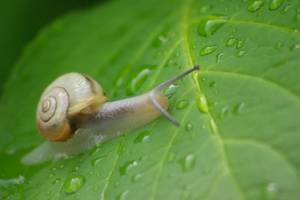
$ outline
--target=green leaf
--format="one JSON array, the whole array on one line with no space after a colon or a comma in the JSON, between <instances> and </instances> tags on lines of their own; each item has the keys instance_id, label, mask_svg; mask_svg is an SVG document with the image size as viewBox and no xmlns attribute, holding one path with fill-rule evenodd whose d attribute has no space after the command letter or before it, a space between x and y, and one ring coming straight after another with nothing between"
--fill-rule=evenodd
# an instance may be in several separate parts
<instances>
[{"instance_id":1,"label":"green leaf","mask_svg":"<svg viewBox=\"0 0 300 200\"><path fill-rule=\"evenodd\" d=\"M142 1L124 0L116 1L81 12L71 13L45 28L27 48L10 76L0 104L0 159L1 197L36 199L221 199L298 199L300 195L300 113L300 84L299 80L300 68L299 2L295 1L173 1ZM51 162L35 167L25 167L20 164L21 157L44 141L38 133L35 124L35 110L39 97L46 86L59 75L73 70L87 74L100 82L110 100L122 99L129 96L142 94L161 82L197 64L201 65L201 71L185 78L170 89L176 93L169 99L169 112L183 124L178 129L163 117L122 137L117 138L71 159Z\"/></svg>"}]
</instances>

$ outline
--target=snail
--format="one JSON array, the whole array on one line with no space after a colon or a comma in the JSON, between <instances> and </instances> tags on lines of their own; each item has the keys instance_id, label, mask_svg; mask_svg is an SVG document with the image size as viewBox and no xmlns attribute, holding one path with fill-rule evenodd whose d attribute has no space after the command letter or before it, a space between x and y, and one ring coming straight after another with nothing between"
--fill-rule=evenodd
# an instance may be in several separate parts
<instances>
[{"instance_id":1,"label":"snail","mask_svg":"<svg viewBox=\"0 0 300 200\"><path fill-rule=\"evenodd\" d=\"M139 96L129 98L112 102L109 102L101 86L94 80L90 77L79 73L68 73L59 77L46 88L41 97L37 107L36 118L37 126L40 134L48 140L26 155L20 161L25 165L36 165L50 160L54 158L67 158L71 156L85 151L106 141L127 133L152 121L163 115L172 122L177 128L180 124L167 111L168 104L167 100L167 96L163 94L163 91L178 80L192 72L199 69L199 65L158 85L148 92Z\"/></svg>"}]
</instances>

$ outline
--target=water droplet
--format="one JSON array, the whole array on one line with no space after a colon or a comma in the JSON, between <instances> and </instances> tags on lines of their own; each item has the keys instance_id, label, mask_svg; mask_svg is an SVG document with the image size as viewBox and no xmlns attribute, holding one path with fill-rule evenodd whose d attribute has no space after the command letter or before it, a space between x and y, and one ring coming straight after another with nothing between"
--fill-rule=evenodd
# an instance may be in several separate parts
<instances>
[{"instance_id":1,"label":"water droplet","mask_svg":"<svg viewBox=\"0 0 300 200\"><path fill-rule=\"evenodd\" d=\"M128 195L129 191L130 190L126 190L122 192L117 198L117 200L125 200L127 195Z\"/></svg>"},{"instance_id":2,"label":"water droplet","mask_svg":"<svg viewBox=\"0 0 300 200\"><path fill-rule=\"evenodd\" d=\"M281 10L281 14L282 12L283 14L289 11L293 6L294 5L288 5L282 8L284 9Z\"/></svg>"},{"instance_id":3,"label":"water droplet","mask_svg":"<svg viewBox=\"0 0 300 200\"><path fill-rule=\"evenodd\" d=\"M101 173L97 173L96 176L96 177L100 177L101 175Z\"/></svg>"},{"instance_id":4,"label":"water droplet","mask_svg":"<svg viewBox=\"0 0 300 200\"><path fill-rule=\"evenodd\" d=\"M91 161L91 166L93 167L100 163L102 161L103 164L105 160L105 157L103 156L101 157L96 158Z\"/></svg>"},{"instance_id":5,"label":"water droplet","mask_svg":"<svg viewBox=\"0 0 300 200\"><path fill-rule=\"evenodd\" d=\"M219 119L221 120L225 118L227 116L229 108L228 106L224 106L221 110L219 115Z\"/></svg>"},{"instance_id":6,"label":"water droplet","mask_svg":"<svg viewBox=\"0 0 300 200\"><path fill-rule=\"evenodd\" d=\"M144 131L142 132L135 138L134 142L135 144L144 142L148 141L148 140L150 136L149 137L150 132L148 131Z\"/></svg>"},{"instance_id":7,"label":"water droplet","mask_svg":"<svg viewBox=\"0 0 300 200\"><path fill-rule=\"evenodd\" d=\"M237 55L235 56L239 58L245 55L246 53L246 51L244 50L240 50L242 51L238 51L235 55Z\"/></svg>"},{"instance_id":8,"label":"water droplet","mask_svg":"<svg viewBox=\"0 0 300 200\"><path fill-rule=\"evenodd\" d=\"M265 197L262 199L271 200L275 200L279 199L278 186L276 183L271 183L267 184L263 191L265 192L263 193Z\"/></svg>"},{"instance_id":9,"label":"water droplet","mask_svg":"<svg viewBox=\"0 0 300 200\"><path fill-rule=\"evenodd\" d=\"M166 68L167 67L172 66L172 65L174 61L171 59L166 62L164 67Z\"/></svg>"},{"instance_id":10,"label":"water droplet","mask_svg":"<svg viewBox=\"0 0 300 200\"><path fill-rule=\"evenodd\" d=\"M233 108L233 113L234 115L238 115L241 114L242 111L245 105L244 103L241 103L237 105Z\"/></svg>"},{"instance_id":11,"label":"water droplet","mask_svg":"<svg viewBox=\"0 0 300 200\"><path fill-rule=\"evenodd\" d=\"M67 194L71 194L77 192L85 183L85 178L83 176L77 175L75 175L71 177L66 180L64 184L64 189Z\"/></svg>"},{"instance_id":12,"label":"water droplet","mask_svg":"<svg viewBox=\"0 0 300 200\"><path fill-rule=\"evenodd\" d=\"M185 170L185 172L190 170L194 168L195 164L195 156L194 154L190 154L186 156L179 160L179 162L182 166L184 172Z\"/></svg>"},{"instance_id":13,"label":"water droplet","mask_svg":"<svg viewBox=\"0 0 300 200\"><path fill-rule=\"evenodd\" d=\"M208 46L204 47L199 51L199 55L202 56L208 55L214 52L218 47L217 45L211 45L213 46Z\"/></svg>"},{"instance_id":14,"label":"water droplet","mask_svg":"<svg viewBox=\"0 0 300 200\"><path fill-rule=\"evenodd\" d=\"M89 173L89 175L93 175L94 171L92 170L90 170Z\"/></svg>"},{"instance_id":15,"label":"water droplet","mask_svg":"<svg viewBox=\"0 0 300 200\"><path fill-rule=\"evenodd\" d=\"M172 95L176 93L179 87L179 85L175 84L173 84L170 86L169 87L164 93L164 95Z\"/></svg>"},{"instance_id":16,"label":"water droplet","mask_svg":"<svg viewBox=\"0 0 300 200\"><path fill-rule=\"evenodd\" d=\"M101 150L102 145L97 145L99 146L95 146L91 151L89 154L91 156L93 156Z\"/></svg>"},{"instance_id":17,"label":"water droplet","mask_svg":"<svg viewBox=\"0 0 300 200\"><path fill-rule=\"evenodd\" d=\"M132 95L136 93L141 87L145 82L149 76L153 73L153 69L154 70L156 66L152 65L146 65L148 66L144 66L143 69L136 74L135 73L133 77L131 80L127 85L126 90L126 94L128 95Z\"/></svg>"},{"instance_id":18,"label":"water droplet","mask_svg":"<svg viewBox=\"0 0 300 200\"><path fill-rule=\"evenodd\" d=\"M121 175L125 175L126 174L132 169L138 165L138 162L136 161L132 161L134 160L126 162L122 167L121 166L119 170Z\"/></svg>"},{"instance_id":19,"label":"water droplet","mask_svg":"<svg viewBox=\"0 0 300 200\"><path fill-rule=\"evenodd\" d=\"M231 27L233 35L234 34L235 34L237 30L235 26L232 25Z\"/></svg>"},{"instance_id":20,"label":"water droplet","mask_svg":"<svg viewBox=\"0 0 300 200\"><path fill-rule=\"evenodd\" d=\"M283 43L282 42L278 42L275 47L278 49L282 48L283 47Z\"/></svg>"},{"instance_id":21,"label":"water droplet","mask_svg":"<svg viewBox=\"0 0 300 200\"><path fill-rule=\"evenodd\" d=\"M186 200L191 198L191 186L185 186L182 193L180 197L181 200Z\"/></svg>"},{"instance_id":22,"label":"water droplet","mask_svg":"<svg viewBox=\"0 0 300 200\"><path fill-rule=\"evenodd\" d=\"M255 1L251 1L248 6L247 9L248 10L252 12L254 12L258 10L264 5L265 1L266 0L253 0Z\"/></svg>"},{"instance_id":23,"label":"water droplet","mask_svg":"<svg viewBox=\"0 0 300 200\"><path fill-rule=\"evenodd\" d=\"M192 130L193 130L193 126L192 123L187 123L185 127L185 130L188 132Z\"/></svg>"},{"instance_id":24,"label":"water droplet","mask_svg":"<svg viewBox=\"0 0 300 200\"><path fill-rule=\"evenodd\" d=\"M269 7L270 10L276 10L277 9L282 5L283 1L284 0L270 0Z\"/></svg>"},{"instance_id":25,"label":"water droplet","mask_svg":"<svg viewBox=\"0 0 300 200\"><path fill-rule=\"evenodd\" d=\"M168 162L170 163L174 161L176 157L176 153L171 153L168 158Z\"/></svg>"},{"instance_id":26,"label":"water droplet","mask_svg":"<svg viewBox=\"0 0 300 200\"><path fill-rule=\"evenodd\" d=\"M133 176L132 180L134 183L141 179L142 175L141 173L137 173L137 174Z\"/></svg>"},{"instance_id":27,"label":"water droplet","mask_svg":"<svg viewBox=\"0 0 300 200\"><path fill-rule=\"evenodd\" d=\"M186 108L189 104L190 103L186 100L182 100L184 101L179 101L181 102L177 103L176 107L178 110Z\"/></svg>"},{"instance_id":28,"label":"water droplet","mask_svg":"<svg viewBox=\"0 0 300 200\"><path fill-rule=\"evenodd\" d=\"M76 172L81 168L78 166L74 167L74 170L72 171Z\"/></svg>"},{"instance_id":29,"label":"water droplet","mask_svg":"<svg viewBox=\"0 0 300 200\"><path fill-rule=\"evenodd\" d=\"M230 38L229 40L225 41L225 46L228 47L233 45L238 42L238 40L234 38Z\"/></svg>"},{"instance_id":30,"label":"water droplet","mask_svg":"<svg viewBox=\"0 0 300 200\"><path fill-rule=\"evenodd\" d=\"M56 167L52 167L50 170L51 172L52 170L52 172L57 170L57 168Z\"/></svg>"},{"instance_id":31,"label":"water droplet","mask_svg":"<svg viewBox=\"0 0 300 200\"><path fill-rule=\"evenodd\" d=\"M241 39L243 40L239 40L236 46L237 49L240 49L244 44L246 39Z\"/></svg>"},{"instance_id":32,"label":"water droplet","mask_svg":"<svg viewBox=\"0 0 300 200\"><path fill-rule=\"evenodd\" d=\"M46 192L46 195L50 195L52 191L51 192L50 190Z\"/></svg>"},{"instance_id":33,"label":"water droplet","mask_svg":"<svg viewBox=\"0 0 300 200\"><path fill-rule=\"evenodd\" d=\"M59 178L57 179L55 179L52 183L52 184L56 184L60 182L62 180Z\"/></svg>"},{"instance_id":34,"label":"water droplet","mask_svg":"<svg viewBox=\"0 0 300 200\"><path fill-rule=\"evenodd\" d=\"M212 6L210 5L204 5L200 6L200 7L198 11L198 12L200 16L208 12L208 11L212 9Z\"/></svg>"},{"instance_id":35,"label":"water droplet","mask_svg":"<svg viewBox=\"0 0 300 200\"><path fill-rule=\"evenodd\" d=\"M220 62L221 58L224 54L225 53L221 52L217 54L216 57L216 63Z\"/></svg>"},{"instance_id":36,"label":"water droplet","mask_svg":"<svg viewBox=\"0 0 300 200\"><path fill-rule=\"evenodd\" d=\"M48 179L50 179L54 177L56 175L52 173L48 175Z\"/></svg>"},{"instance_id":37,"label":"water droplet","mask_svg":"<svg viewBox=\"0 0 300 200\"><path fill-rule=\"evenodd\" d=\"M204 167L202 171L203 174L209 174L211 172L211 168L209 167Z\"/></svg>"},{"instance_id":38,"label":"water droplet","mask_svg":"<svg viewBox=\"0 0 300 200\"><path fill-rule=\"evenodd\" d=\"M213 81L209 83L209 87L213 87L217 84L215 83L217 82Z\"/></svg>"},{"instance_id":39,"label":"water droplet","mask_svg":"<svg viewBox=\"0 0 300 200\"><path fill-rule=\"evenodd\" d=\"M158 48L164 43L167 41L166 35L162 33L160 33L160 35L159 33L157 37L154 37L156 38L152 41L154 42L152 43L154 48Z\"/></svg>"},{"instance_id":40,"label":"water droplet","mask_svg":"<svg viewBox=\"0 0 300 200\"><path fill-rule=\"evenodd\" d=\"M175 53L177 54L174 54L173 58L178 58L180 55L180 53Z\"/></svg>"},{"instance_id":41,"label":"water droplet","mask_svg":"<svg viewBox=\"0 0 300 200\"><path fill-rule=\"evenodd\" d=\"M198 34L201 36L205 37L209 37L213 35L216 31L222 27L225 23L229 19L228 16L220 15L212 15L207 17L206 17L200 20L198 27Z\"/></svg>"},{"instance_id":42,"label":"water droplet","mask_svg":"<svg viewBox=\"0 0 300 200\"><path fill-rule=\"evenodd\" d=\"M291 47L291 51L299 50L300 48L300 44L296 44Z\"/></svg>"},{"instance_id":43,"label":"water droplet","mask_svg":"<svg viewBox=\"0 0 300 200\"><path fill-rule=\"evenodd\" d=\"M62 164L58 167L61 169L62 169L66 166L63 164Z\"/></svg>"},{"instance_id":44,"label":"water droplet","mask_svg":"<svg viewBox=\"0 0 300 200\"><path fill-rule=\"evenodd\" d=\"M203 113L208 113L208 105L204 95L202 94L198 96L196 102L197 100L197 103L199 111L201 111Z\"/></svg>"},{"instance_id":45,"label":"water droplet","mask_svg":"<svg viewBox=\"0 0 300 200\"><path fill-rule=\"evenodd\" d=\"M119 181L116 181L114 184L115 187L118 187L119 185Z\"/></svg>"}]
</instances>

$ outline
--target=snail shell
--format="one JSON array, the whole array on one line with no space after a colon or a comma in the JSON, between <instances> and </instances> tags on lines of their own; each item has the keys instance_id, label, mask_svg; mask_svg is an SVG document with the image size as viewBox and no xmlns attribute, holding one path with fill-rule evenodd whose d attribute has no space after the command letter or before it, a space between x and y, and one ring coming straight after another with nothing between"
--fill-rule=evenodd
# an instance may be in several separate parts
<instances>
[{"instance_id":1,"label":"snail shell","mask_svg":"<svg viewBox=\"0 0 300 200\"><path fill-rule=\"evenodd\" d=\"M95 110L99 110L104 103L108 100L99 84L88 76L77 73L69 73L60 77L50 84L43 93L39 102L36 116L37 126L41 134L50 141L64 141L71 137L75 133L77 124L75 123L78 121L82 122L87 120L89 114L93 113Z\"/></svg>"}]
</instances>

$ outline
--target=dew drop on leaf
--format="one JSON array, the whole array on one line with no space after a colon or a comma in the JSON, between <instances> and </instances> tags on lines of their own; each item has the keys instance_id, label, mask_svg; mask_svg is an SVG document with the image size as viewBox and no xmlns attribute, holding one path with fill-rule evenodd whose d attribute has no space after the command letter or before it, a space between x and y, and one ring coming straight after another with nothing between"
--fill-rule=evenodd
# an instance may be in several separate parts
<instances>
[{"instance_id":1,"label":"dew drop on leaf","mask_svg":"<svg viewBox=\"0 0 300 200\"><path fill-rule=\"evenodd\" d=\"M129 82L126 87L126 94L129 95L134 95L141 87L147 79L153 72L153 71L156 66L150 65L148 66L144 66L142 70L139 71L133 75L134 79L133 77Z\"/></svg>"},{"instance_id":2,"label":"dew drop on leaf","mask_svg":"<svg viewBox=\"0 0 300 200\"><path fill-rule=\"evenodd\" d=\"M221 110L219 114L219 119L221 120L225 118L228 114L229 107L228 106L224 106Z\"/></svg>"},{"instance_id":3,"label":"dew drop on leaf","mask_svg":"<svg viewBox=\"0 0 300 200\"><path fill-rule=\"evenodd\" d=\"M164 43L167 41L166 35L162 33L161 33L157 35L153 41L153 43L152 43L154 48L158 48Z\"/></svg>"},{"instance_id":4,"label":"dew drop on leaf","mask_svg":"<svg viewBox=\"0 0 300 200\"><path fill-rule=\"evenodd\" d=\"M134 140L134 142L135 144L144 142L148 141L148 140L150 136L149 137L150 132L148 131L144 131L140 133Z\"/></svg>"},{"instance_id":5,"label":"dew drop on leaf","mask_svg":"<svg viewBox=\"0 0 300 200\"><path fill-rule=\"evenodd\" d=\"M60 182L62 180L59 178L57 179L56 179L51 183L54 185Z\"/></svg>"},{"instance_id":6,"label":"dew drop on leaf","mask_svg":"<svg viewBox=\"0 0 300 200\"><path fill-rule=\"evenodd\" d=\"M217 50L218 46L216 45L211 45L213 46L208 46L201 48L200 52L199 50L199 55L202 56L208 55L212 53L216 50Z\"/></svg>"},{"instance_id":7,"label":"dew drop on leaf","mask_svg":"<svg viewBox=\"0 0 300 200\"><path fill-rule=\"evenodd\" d=\"M77 192L85 183L85 178L83 176L79 175L75 175L71 177L66 180L64 184L64 189L67 194L71 194Z\"/></svg>"},{"instance_id":8,"label":"dew drop on leaf","mask_svg":"<svg viewBox=\"0 0 300 200\"><path fill-rule=\"evenodd\" d=\"M283 14L289 11L293 6L294 5L288 5L284 7L283 7L281 11L282 15Z\"/></svg>"},{"instance_id":9,"label":"dew drop on leaf","mask_svg":"<svg viewBox=\"0 0 300 200\"><path fill-rule=\"evenodd\" d=\"M178 110L186 108L189 104L190 103L186 100L184 100L179 102L178 102L176 106L176 107Z\"/></svg>"},{"instance_id":10,"label":"dew drop on leaf","mask_svg":"<svg viewBox=\"0 0 300 200\"><path fill-rule=\"evenodd\" d=\"M105 160L105 157L103 156L101 157L96 158L91 161L91 166L93 167L100 163L102 161L103 164Z\"/></svg>"},{"instance_id":11,"label":"dew drop on leaf","mask_svg":"<svg viewBox=\"0 0 300 200\"><path fill-rule=\"evenodd\" d=\"M164 91L164 95L170 95L175 94L179 87L180 86L176 84L172 84L171 87L170 85L168 89Z\"/></svg>"},{"instance_id":12,"label":"dew drop on leaf","mask_svg":"<svg viewBox=\"0 0 300 200\"><path fill-rule=\"evenodd\" d=\"M292 51L300 50L300 44L294 44L291 48Z\"/></svg>"},{"instance_id":13,"label":"dew drop on leaf","mask_svg":"<svg viewBox=\"0 0 300 200\"><path fill-rule=\"evenodd\" d=\"M275 200L279 199L278 186L276 183L270 182L272 183L268 183L263 190L263 199L270 200Z\"/></svg>"},{"instance_id":14,"label":"dew drop on leaf","mask_svg":"<svg viewBox=\"0 0 300 200\"><path fill-rule=\"evenodd\" d=\"M209 167L204 167L202 171L203 174L209 174L211 172L211 168Z\"/></svg>"},{"instance_id":15,"label":"dew drop on leaf","mask_svg":"<svg viewBox=\"0 0 300 200\"><path fill-rule=\"evenodd\" d=\"M264 5L265 1L266 0L254 0L250 2L247 8L248 11L254 12L258 10Z\"/></svg>"},{"instance_id":16,"label":"dew drop on leaf","mask_svg":"<svg viewBox=\"0 0 300 200\"><path fill-rule=\"evenodd\" d=\"M129 191L130 190L126 190L124 191L118 196L117 196L116 200L125 200L127 195L128 195Z\"/></svg>"},{"instance_id":17,"label":"dew drop on leaf","mask_svg":"<svg viewBox=\"0 0 300 200\"><path fill-rule=\"evenodd\" d=\"M164 67L166 68L172 65L174 61L172 60L174 59L171 59L166 62Z\"/></svg>"},{"instance_id":18,"label":"dew drop on leaf","mask_svg":"<svg viewBox=\"0 0 300 200\"><path fill-rule=\"evenodd\" d=\"M300 13L297 13L294 18L293 21L296 22L300 19Z\"/></svg>"},{"instance_id":19,"label":"dew drop on leaf","mask_svg":"<svg viewBox=\"0 0 300 200\"><path fill-rule=\"evenodd\" d=\"M132 180L134 183L140 180L143 175L141 173L137 173L137 174L133 176Z\"/></svg>"},{"instance_id":20,"label":"dew drop on leaf","mask_svg":"<svg viewBox=\"0 0 300 200\"><path fill-rule=\"evenodd\" d=\"M221 58L224 54L225 53L221 52L217 54L216 57L216 63L220 62Z\"/></svg>"},{"instance_id":21,"label":"dew drop on leaf","mask_svg":"<svg viewBox=\"0 0 300 200\"><path fill-rule=\"evenodd\" d=\"M201 16L206 13L213 8L212 7L211 5L203 5L199 7L201 8L198 9L198 14Z\"/></svg>"},{"instance_id":22,"label":"dew drop on leaf","mask_svg":"<svg viewBox=\"0 0 300 200\"><path fill-rule=\"evenodd\" d=\"M176 153L171 153L168 158L168 162L170 163L174 161L176 157Z\"/></svg>"},{"instance_id":23,"label":"dew drop on leaf","mask_svg":"<svg viewBox=\"0 0 300 200\"><path fill-rule=\"evenodd\" d=\"M283 47L283 43L282 42L278 42L275 47L277 48L275 49L281 49Z\"/></svg>"},{"instance_id":24,"label":"dew drop on leaf","mask_svg":"<svg viewBox=\"0 0 300 200\"><path fill-rule=\"evenodd\" d=\"M235 115L237 115L241 114L242 111L245 105L244 103L241 103L237 105L233 108L233 112L231 112Z\"/></svg>"},{"instance_id":25,"label":"dew drop on leaf","mask_svg":"<svg viewBox=\"0 0 300 200\"><path fill-rule=\"evenodd\" d=\"M277 9L282 5L283 1L284 0L270 0L269 7L270 10L276 10Z\"/></svg>"},{"instance_id":26,"label":"dew drop on leaf","mask_svg":"<svg viewBox=\"0 0 300 200\"><path fill-rule=\"evenodd\" d=\"M138 165L138 162L133 160L131 161L127 161L122 167L121 166L119 170L121 175L125 175L126 174L132 169Z\"/></svg>"},{"instance_id":27,"label":"dew drop on leaf","mask_svg":"<svg viewBox=\"0 0 300 200\"><path fill-rule=\"evenodd\" d=\"M187 123L185 127L185 130L188 132L192 130L193 130L193 126L192 123Z\"/></svg>"},{"instance_id":28,"label":"dew drop on leaf","mask_svg":"<svg viewBox=\"0 0 300 200\"><path fill-rule=\"evenodd\" d=\"M245 55L247 51L243 50L242 50L240 51L239 51L235 54L237 58L238 57L239 58Z\"/></svg>"},{"instance_id":29,"label":"dew drop on leaf","mask_svg":"<svg viewBox=\"0 0 300 200\"><path fill-rule=\"evenodd\" d=\"M51 193L50 189L49 191L46 192L46 195L50 195Z\"/></svg>"},{"instance_id":30,"label":"dew drop on leaf","mask_svg":"<svg viewBox=\"0 0 300 200\"><path fill-rule=\"evenodd\" d=\"M225 46L228 47L233 45L238 42L238 40L234 38L231 38L226 41L225 42Z\"/></svg>"},{"instance_id":31,"label":"dew drop on leaf","mask_svg":"<svg viewBox=\"0 0 300 200\"><path fill-rule=\"evenodd\" d=\"M184 172L189 171L193 169L195 165L195 155L193 154L188 154L188 155L180 159L179 162L181 165Z\"/></svg>"},{"instance_id":32,"label":"dew drop on leaf","mask_svg":"<svg viewBox=\"0 0 300 200\"><path fill-rule=\"evenodd\" d=\"M173 58L178 58L180 55L180 53L175 53L177 54L174 54Z\"/></svg>"},{"instance_id":33,"label":"dew drop on leaf","mask_svg":"<svg viewBox=\"0 0 300 200\"><path fill-rule=\"evenodd\" d=\"M235 26L231 26L232 32L233 34L236 33L237 30Z\"/></svg>"},{"instance_id":34,"label":"dew drop on leaf","mask_svg":"<svg viewBox=\"0 0 300 200\"><path fill-rule=\"evenodd\" d=\"M244 45L246 39L241 39L243 40L239 40L237 43L236 48L239 49Z\"/></svg>"},{"instance_id":35,"label":"dew drop on leaf","mask_svg":"<svg viewBox=\"0 0 300 200\"><path fill-rule=\"evenodd\" d=\"M199 111L201 111L203 113L207 113L209 109L208 110L208 105L206 100L203 94L202 94L198 96L196 100L198 107Z\"/></svg>"},{"instance_id":36,"label":"dew drop on leaf","mask_svg":"<svg viewBox=\"0 0 300 200\"><path fill-rule=\"evenodd\" d=\"M216 83L215 81L211 81L209 84L209 87L213 87L217 84Z\"/></svg>"},{"instance_id":37,"label":"dew drop on leaf","mask_svg":"<svg viewBox=\"0 0 300 200\"><path fill-rule=\"evenodd\" d=\"M51 173L48 175L48 179L50 179L54 177L56 175L53 173Z\"/></svg>"},{"instance_id":38,"label":"dew drop on leaf","mask_svg":"<svg viewBox=\"0 0 300 200\"><path fill-rule=\"evenodd\" d=\"M205 37L209 37L213 35L216 31L222 27L225 23L229 19L228 16L220 15L213 15L206 17L200 20L199 24L198 25L198 34L201 36Z\"/></svg>"}]
</instances>

